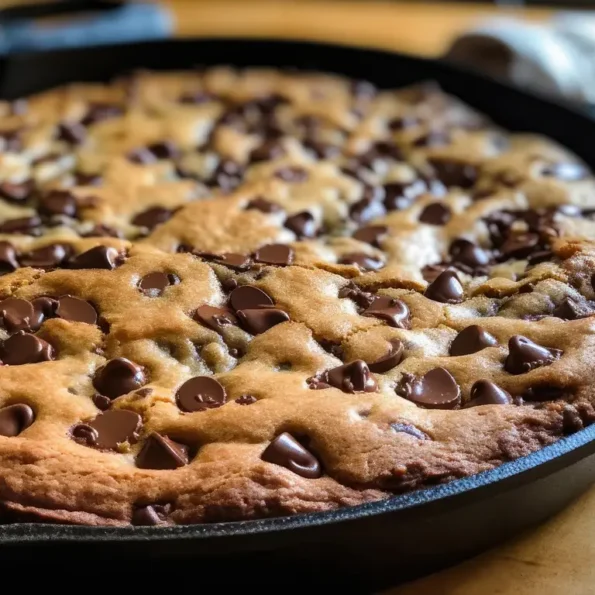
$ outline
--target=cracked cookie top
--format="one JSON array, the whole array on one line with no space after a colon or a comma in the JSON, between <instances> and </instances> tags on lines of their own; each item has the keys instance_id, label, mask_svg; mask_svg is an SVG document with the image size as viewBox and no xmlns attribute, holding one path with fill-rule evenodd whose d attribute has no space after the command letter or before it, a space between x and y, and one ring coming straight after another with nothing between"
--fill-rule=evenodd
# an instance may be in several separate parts
<instances>
[{"instance_id":1,"label":"cracked cookie top","mask_svg":"<svg viewBox=\"0 0 595 595\"><path fill-rule=\"evenodd\" d=\"M592 380L595 249L595 183L587 167L568 151L537 135L508 134L431 83L398 90L378 90L370 83L321 74L219 68L185 73L134 73L105 85L72 85L0 107L0 499L7 518L93 524L172 524L241 519L331 509L377 499L480 472L529 453L582 428L594 420Z\"/></svg>"}]
</instances>

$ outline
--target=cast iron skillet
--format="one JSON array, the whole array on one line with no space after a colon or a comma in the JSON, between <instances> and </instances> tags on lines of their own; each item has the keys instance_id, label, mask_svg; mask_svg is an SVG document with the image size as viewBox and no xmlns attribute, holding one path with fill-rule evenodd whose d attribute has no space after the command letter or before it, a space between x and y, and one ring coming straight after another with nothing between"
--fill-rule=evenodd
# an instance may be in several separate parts
<instances>
[{"instance_id":1,"label":"cast iron skillet","mask_svg":"<svg viewBox=\"0 0 595 595\"><path fill-rule=\"evenodd\" d=\"M368 589L405 580L459 561L549 517L586 489L595 476L595 425L546 448L487 473L375 503L324 513L254 521L162 528L97 528L34 524L5 525L0 528L1 553L4 559L29 556L33 547L46 559L56 556L70 561L81 556L95 561L118 556L130 569L137 559L144 568L150 558L160 562L152 565L151 573L173 567L179 580L188 571L204 585L216 580L219 589L232 577L240 577L244 588L256 585L261 591L269 579L281 574L295 587L302 581L311 586L330 580L334 586ZM70 81L102 80L138 68L167 69L216 64L280 66L336 72L372 81L380 87L395 87L431 78L508 129L541 132L568 146L591 166L595 166L595 122L580 113L445 64L391 53L311 43L220 39L216 40L158 42L14 56L0 62L0 97L11 99Z\"/></svg>"}]
</instances>

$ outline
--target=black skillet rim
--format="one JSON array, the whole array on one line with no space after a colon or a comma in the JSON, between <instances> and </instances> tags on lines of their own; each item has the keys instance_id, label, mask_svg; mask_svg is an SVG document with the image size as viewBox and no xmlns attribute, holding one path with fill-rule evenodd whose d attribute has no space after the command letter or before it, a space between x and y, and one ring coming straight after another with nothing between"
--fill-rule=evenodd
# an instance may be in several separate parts
<instances>
[{"instance_id":1,"label":"black skillet rim","mask_svg":"<svg viewBox=\"0 0 595 595\"><path fill-rule=\"evenodd\" d=\"M157 542L180 540L220 538L270 534L364 519L390 513L405 513L421 507L442 504L449 506L464 498L480 497L493 490L503 491L553 473L595 452L595 424L574 434L521 458L505 463L494 469L434 487L394 496L379 501L323 512L243 521L163 527L101 527L39 523L19 523L0 526L0 544L68 542L152 541ZM564 112L564 116L583 121L593 128L594 124L581 110L540 95L513 88L494 79L434 60L379 49L353 46L337 43L267 39L205 37L200 39L186 39L91 47L82 50L72 49L52 51L41 56L31 53L4 58L0 63L0 72L5 73L9 62L14 58L42 62L47 55L54 58L62 54L88 54L91 60L105 51L136 46L139 51L148 46L187 46L195 44L275 45L281 47L314 49L362 53L407 61L411 64L432 65L434 72L444 71L458 74L506 91L530 98L553 110ZM340 69L325 69L330 72L340 72Z\"/></svg>"}]
</instances>

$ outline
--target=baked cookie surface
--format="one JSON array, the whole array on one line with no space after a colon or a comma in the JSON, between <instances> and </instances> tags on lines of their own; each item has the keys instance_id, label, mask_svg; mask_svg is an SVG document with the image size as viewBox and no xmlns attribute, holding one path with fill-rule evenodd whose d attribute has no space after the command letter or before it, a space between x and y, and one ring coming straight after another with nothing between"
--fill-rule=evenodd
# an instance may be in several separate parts
<instances>
[{"instance_id":1,"label":"baked cookie surface","mask_svg":"<svg viewBox=\"0 0 595 595\"><path fill-rule=\"evenodd\" d=\"M595 419L595 290L595 180L586 166L565 149L537 135L507 133L430 83L391 92L331 75L218 68L197 72L136 73L106 85L73 85L0 106L0 447L0 501L7 519L102 525L160 525L239 520L334 509L380 499L484 471L534 451L587 426Z\"/></svg>"}]
</instances>

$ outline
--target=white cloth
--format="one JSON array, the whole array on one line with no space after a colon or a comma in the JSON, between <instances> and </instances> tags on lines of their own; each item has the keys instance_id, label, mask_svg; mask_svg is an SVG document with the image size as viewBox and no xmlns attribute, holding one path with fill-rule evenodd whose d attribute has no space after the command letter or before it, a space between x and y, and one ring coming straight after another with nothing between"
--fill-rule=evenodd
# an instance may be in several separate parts
<instances>
[{"instance_id":1,"label":"white cloth","mask_svg":"<svg viewBox=\"0 0 595 595\"><path fill-rule=\"evenodd\" d=\"M595 104L595 12L560 12L548 22L538 24L504 17L487 20L459 36L453 43L446 54L446 58L481 70L488 74L508 79L512 83L551 95L582 103Z\"/></svg>"}]
</instances>

